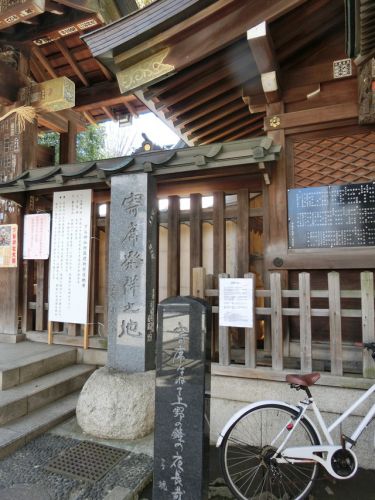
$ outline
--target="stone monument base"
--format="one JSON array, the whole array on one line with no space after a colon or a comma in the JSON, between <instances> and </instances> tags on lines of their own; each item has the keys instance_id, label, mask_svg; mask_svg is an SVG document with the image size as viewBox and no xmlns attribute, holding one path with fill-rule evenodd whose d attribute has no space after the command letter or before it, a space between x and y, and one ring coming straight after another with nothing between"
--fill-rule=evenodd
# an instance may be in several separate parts
<instances>
[{"instance_id":1,"label":"stone monument base","mask_svg":"<svg viewBox=\"0 0 375 500\"><path fill-rule=\"evenodd\" d=\"M84 432L100 438L130 440L138 439L150 433L154 427L155 403L155 371L131 374L115 371L104 367L95 371L87 381L79 397L76 410L78 423Z\"/></svg>"}]
</instances>

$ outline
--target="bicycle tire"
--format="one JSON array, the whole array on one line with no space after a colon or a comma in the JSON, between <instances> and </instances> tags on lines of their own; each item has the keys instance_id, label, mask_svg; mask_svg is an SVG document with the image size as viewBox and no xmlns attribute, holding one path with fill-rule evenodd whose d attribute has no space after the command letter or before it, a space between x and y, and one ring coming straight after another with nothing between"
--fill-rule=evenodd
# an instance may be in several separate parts
<instances>
[{"instance_id":1,"label":"bicycle tire","mask_svg":"<svg viewBox=\"0 0 375 500\"><path fill-rule=\"evenodd\" d=\"M280 433L283 428L284 439L288 431L286 426L290 420L298 416L298 411L282 404L270 403L264 403L249 410L236 420L225 434L220 449L222 469L226 483L236 498L243 500L277 500L301 500L308 495L318 474L318 462L294 464L290 463L280 464L270 459L283 440L277 441L276 447L271 445L272 439ZM303 418L293 432L286 446L307 446L320 444L317 433L308 421Z\"/></svg>"}]
</instances>

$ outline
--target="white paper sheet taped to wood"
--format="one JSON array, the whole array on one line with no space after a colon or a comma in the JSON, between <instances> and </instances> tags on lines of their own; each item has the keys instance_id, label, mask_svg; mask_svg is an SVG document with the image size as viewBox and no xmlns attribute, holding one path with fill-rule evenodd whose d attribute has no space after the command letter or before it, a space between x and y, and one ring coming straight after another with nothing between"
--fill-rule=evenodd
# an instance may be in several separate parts
<instances>
[{"instance_id":1,"label":"white paper sheet taped to wood","mask_svg":"<svg viewBox=\"0 0 375 500\"><path fill-rule=\"evenodd\" d=\"M23 259L30 260L45 260L49 258L50 244L50 224L51 216L47 212L42 214L27 214L24 218L24 228L23 251Z\"/></svg>"},{"instance_id":2,"label":"white paper sheet taped to wood","mask_svg":"<svg viewBox=\"0 0 375 500\"><path fill-rule=\"evenodd\" d=\"M219 281L219 326L226 326L252 328L254 323L253 312L254 297L253 294L253 278L221 278Z\"/></svg>"},{"instance_id":3,"label":"white paper sheet taped to wood","mask_svg":"<svg viewBox=\"0 0 375 500\"><path fill-rule=\"evenodd\" d=\"M77 190L77 191L54 192L53 207L52 228L51 261L49 291L49 321L83 324L87 323L88 316L89 266L91 227L91 210L92 190Z\"/></svg>"}]
</instances>

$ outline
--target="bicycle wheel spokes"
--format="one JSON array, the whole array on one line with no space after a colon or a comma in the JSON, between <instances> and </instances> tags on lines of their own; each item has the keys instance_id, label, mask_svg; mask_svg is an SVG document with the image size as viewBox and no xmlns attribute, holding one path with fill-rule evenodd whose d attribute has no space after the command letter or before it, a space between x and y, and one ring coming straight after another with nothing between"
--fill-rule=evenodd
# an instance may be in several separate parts
<instances>
[{"instance_id":1,"label":"bicycle wheel spokes","mask_svg":"<svg viewBox=\"0 0 375 500\"><path fill-rule=\"evenodd\" d=\"M234 494L240 499L275 500L302 499L309 491L317 472L317 463L278 463L274 456L277 449L274 442L276 436L288 433L287 426L296 415L293 409L274 404L266 404L250 410L235 422L224 438L222 446L222 459L223 471L228 484ZM301 420L288 439L287 446L307 446L318 443L318 439L313 430Z\"/></svg>"}]
</instances>

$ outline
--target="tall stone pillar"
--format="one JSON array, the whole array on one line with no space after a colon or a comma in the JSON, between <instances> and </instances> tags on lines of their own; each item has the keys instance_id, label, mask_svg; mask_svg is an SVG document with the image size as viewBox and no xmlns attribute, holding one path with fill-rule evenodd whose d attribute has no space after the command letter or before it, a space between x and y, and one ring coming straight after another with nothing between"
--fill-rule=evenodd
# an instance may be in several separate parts
<instances>
[{"instance_id":1,"label":"tall stone pillar","mask_svg":"<svg viewBox=\"0 0 375 500\"><path fill-rule=\"evenodd\" d=\"M127 372L142 372L153 369L155 365L155 329L156 307L157 223L156 192L156 181L149 173L137 173L111 177L111 206L108 297L108 367Z\"/></svg>"},{"instance_id":2,"label":"tall stone pillar","mask_svg":"<svg viewBox=\"0 0 375 500\"><path fill-rule=\"evenodd\" d=\"M104 438L115 439L138 439L151 432L154 424L155 398L155 350L157 235L156 183L154 177L146 173L136 173L111 177L111 214L110 221L108 291L108 365L96 371L86 383L79 397L76 410L78 423L86 433Z\"/></svg>"}]
</instances>

